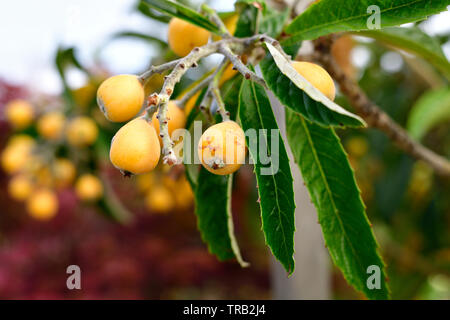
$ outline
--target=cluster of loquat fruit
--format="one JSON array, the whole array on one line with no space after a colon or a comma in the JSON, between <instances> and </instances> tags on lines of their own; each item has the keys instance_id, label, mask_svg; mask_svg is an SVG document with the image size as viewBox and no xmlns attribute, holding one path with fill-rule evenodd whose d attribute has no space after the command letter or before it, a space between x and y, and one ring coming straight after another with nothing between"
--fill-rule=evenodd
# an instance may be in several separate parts
<instances>
[{"instance_id":1,"label":"cluster of loquat fruit","mask_svg":"<svg viewBox=\"0 0 450 320\"><path fill-rule=\"evenodd\" d=\"M96 123L88 116L77 116L70 119L60 110L53 110L41 112L27 100L12 100L5 107L5 116L9 124L14 128L15 132L9 139L1 155L1 164L4 171L11 176L8 186L8 193L14 200L26 202L26 209L31 216L39 220L48 220L56 215L59 206L57 191L66 188L73 187L79 199L83 201L96 201L103 195L103 186L101 180L91 173L82 173L78 174L76 165L68 158L57 155L56 150L66 142L70 146L76 149L89 147L97 141L98 131Z\"/></svg>"},{"instance_id":2,"label":"cluster of loquat fruit","mask_svg":"<svg viewBox=\"0 0 450 320\"><path fill-rule=\"evenodd\" d=\"M79 169L79 163L75 164L69 158L56 155L55 146L66 144L76 150L90 147L96 142L99 132L96 122L101 125L103 120L93 111L89 113L82 111L83 115L69 116L57 109L39 113L30 102L23 100L14 100L7 104L5 111L6 118L16 132L9 140L1 155L1 163L3 168L11 177L8 189L12 198L25 202L29 215L42 220L50 219L57 213L58 207L57 191L62 188L73 187L80 200L94 202L103 196L104 187L100 179L94 174L86 172L86 168ZM97 103L105 118L114 123L127 122L115 134L112 139L109 154L112 164L124 173L138 175L136 182L139 191L145 195L145 204L151 212L167 212L174 209L183 209L191 205L193 198L192 190L185 177L174 179L167 175L167 166L160 163L162 144L159 120L156 111L151 117L147 117L148 98L163 81L163 75L157 74L147 80L135 75L121 75L113 76L103 81L99 87L88 85L79 89L75 98L78 105L87 106L97 90ZM202 135L197 146L198 156L204 168L213 174L226 175L237 171L244 162L246 156L245 135L239 123L229 120L211 125ZM170 48L175 54L184 57L195 48L220 39L201 28L174 17L169 24L168 41ZM335 88L333 80L323 68L313 63L296 61L291 63L299 73L331 100L335 98ZM168 102L167 121L168 132L171 137L175 130L184 128L189 114L194 108L201 92L197 92L181 107L176 99ZM238 74L230 63L221 74L219 86ZM225 19L224 23L231 34L236 30L237 14ZM25 132L32 126L37 134L37 139ZM230 160L229 154L234 155Z\"/></svg>"},{"instance_id":3,"label":"cluster of loquat fruit","mask_svg":"<svg viewBox=\"0 0 450 320\"><path fill-rule=\"evenodd\" d=\"M100 85L97 94L98 105L108 120L115 122L129 122L119 129L112 140L110 150L110 159L114 166L126 174L146 174L157 168L161 155L162 141L160 131L160 125L155 112L150 120L143 112L147 106L146 81L135 75L118 75L109 78ZM246 154L245 135L241 127L234 121L226 120L208 128L201 137L197 147L198 156L204 168L215 174L226 175L237 171L244 162ZM203 46L211 40L216 42L220 37L211 37L210 32L183 20L174 17L169 23L168 36L168 43L173 52L179 56L183 57L189 54L194 48ZM329 74L319 65L307 62L293 61L292 65L299 73L331 100L335 99L335 85ZM186 102L185 106L178 106L175 100L169 100L167 121L169 136L177 129L184 128L187 116L195 106L200 93L199 91ZM219 85L236 76L237 72L230 63L222 74ZM234 15L223 21L231 35L235 31L238 17ZM227 158L227 153L234 156Z\"/></svg>"}]
</instances>

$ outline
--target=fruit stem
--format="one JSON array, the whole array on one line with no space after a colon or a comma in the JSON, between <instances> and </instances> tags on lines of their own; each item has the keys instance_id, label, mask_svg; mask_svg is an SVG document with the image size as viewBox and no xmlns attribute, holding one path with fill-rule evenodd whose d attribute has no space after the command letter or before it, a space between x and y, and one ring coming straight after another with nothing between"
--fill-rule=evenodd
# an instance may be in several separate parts
<instances>
[{"instance_id":1,"label":"fruit stem","mask_svg":"<svg viewBox=\"0 0 450 320\"><path fill-rule=\"evenodd\" d=\"M228 66L229 62L227 58L225 57L218 68L214 75L213 80L210 85L209 89L212 93L217 103L219 109L218 110L221 116L223 121L227 121L230 120L229 116L229 112L226 111L225 105L221 96L220 90L219 87L219 81L226 67Z\"/></svg>"}]
</instances>

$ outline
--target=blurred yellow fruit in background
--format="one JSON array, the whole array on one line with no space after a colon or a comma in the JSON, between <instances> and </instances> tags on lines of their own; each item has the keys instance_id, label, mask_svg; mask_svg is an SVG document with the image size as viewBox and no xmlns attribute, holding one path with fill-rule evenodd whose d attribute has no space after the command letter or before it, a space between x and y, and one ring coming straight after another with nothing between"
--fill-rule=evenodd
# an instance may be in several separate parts
<instances>
[{"instance_id":1,"label":"blurred yellow fruit in background","mask_svg":"<svg viewBox=\"0 0 450 320\"><path fill-rule=\"evenodd\" d=\"M7 120L14 128L19 129L23 129L29 126L33 119L34 113L33 106L27 101L19 99L11 101L6 105L5 110L5 115Z\"/></svg>"},{"instance_id":2,"label":"blurred yellow fruit in background","mask_svg":"<svg viewBox=\"0 0 450 320\"><path fill-rule=\"evenodd\" d=\"M153 212L160 213L166 213L174 209L175 203L172 194L169 189L161 185L157 185L150 189L145 199L145 203L148 209Z\"/></svg>"},{"instance_id":3,"label":"blurred yellow fruit in background","mask_svg":"<svg viewBox=\"0 0 450 320\"><path fill-rule=\"evenodd\" d=\"M433 184L433 169L429 165L422 161L418 161L414 164L409 182L408 191L411 195L411 196L414 201L420 201L423 197L429 193L432 188Z\"/></svg>"},{"instance_id":4,"label":"blurred yellow fruit in background","mask_svg":"<svg viewBox=\"0 0 450 320\"><path fill-rule=\"evenodd\" d=\"M159 161L161 151L158 137L156 131L152 125L147 122L144 118L137 118L124 125L114 136L111 143L110 156L111 161L115 167L121 170L135 174L139 174L148 173L156 167Z\"/></svg>"},{"instance_id":5,"label":"blurred yellow fruit in background","mask_svg":"<svg viewBox=\"0 0 450 320\"><path fill-rule=\"evenodd\" d=\"M36 219L41 220L48 220L55 216L57 212L59 206L57 197L54 192L48 189L40 189L31 194L27 202L26 207L29 214Z\"/></svg>"},{"instance_id":6,"label":"blurred yellow fruit in background","mask_svg":"<svg viewBox=\"0 0 450 320\"><path fill-rule=\"evenodd\" d=\"M136 182L138 190L143 193L147 192L154 184L155 182L155 178L153 173L152 172L136 176Z\"/></svg>"},{"instance_id":7,"label":"blurred yellow fruit in background","mask_svg":"<svg viewBox=\"0 0 450 320\"><path fill-rule=\"evenodd\" d=\"M168 106L167 116L168 120L168 128L169 134L172 138L172 133L177 129L184 128L186 121L186 116L183 110L178 107L175 101L169 101ZM154 113L152 120L152 124L155 129L158 137L160 133L160 126L159 122L157 118L157 113ZM162 141L160 137L160 142L162 145Z\"/></svg>"},{"instance_id":8,"label":"blurred yellow fruit in background","mask_svg":"<svg viewBox=\"0 0 450 320\"><path fill-rule=\"evenodd\" d=\"M144 87L145 97L149 96L151 94L157 92L159 92L162 87L164 83L164 76L163 74L155 73L145 82Z\"/></svg>"},{"instance_id":9,"label":"blurred yellow fruit in background","mask_svg":"<svg viewBox=\"0 0 450 320\"><path fill-rule=\"evenodd\" d=\"M347 150L350 155L359 158L367 154L369 147L368 143L366 138L358 136L354 136L356 137L352 137L346 141L345 145Z\"/></svg>"},{"instance_id":10,"label":"blurred yellow fruit in background","mask_svg":"<svg viewBox=\"0 0 450 320\"><path fill-rule=\"evenodd\" d=\"M49 166L43 164L35 171L34 176L38 185L44 187L49 187L47 188L53 187L54 183L54 181L52 173Z\"/></svg>"},{"instance_id":11,"label":"blurred yellow fruit in background","mask_svg":"<svg viewBox=\"0 0 450 320\"><path fill-rule=\"evenodd\" d=\"M26 164L30 159L31 154L34 144L29 142L25 140L20 141L22 142L17 141L12 144L8 145L3 151L1 155L1 161L2 167L6 173L11 174L15 173L21 170L25 169Z\"/></svg>"},{"instance_id":12,"label":"blurred yellow fruit in background","mask_svg":"<svg viewBox=\"0 0 450 320\"><path fill-rule=\"evenodd\" d=\"M245 135L241 127L235 121L226 121L212 126L205 131L201 137L198 144L198 156L201 161L203 166L209 171L215 174L222 175L226 175L237 171L245 161L246 150L245 143Z\"/></svg>"},{"instance_id":13,"label":"blurred yellow fruit in background","mask_svg":"<svg viewBox=\"0 0 450 320\"><path fill-rule=\"evenodd\" d=\"M220 86L227 81L235 76L238 72L238 71L233 69L233 65L230 63L224 70L219 82L219 86Z\"/></svg>"},{"instance_id":14,"label":"blurred yellow fruit in background","mask_svg":"<svg viewBox=\"0 0 450 320\"><path fill-rule=\"evenodd\" d=\"M301 75L312 85L324 94L329 100L334 100L335 96L335 85L333 80L326 70L320 66L316 64L308 62L300 61L293 61L292 65L297 72Z\"/></svg>"},{"instance_id":15,"label":"blurred yellow fruit in background","mask_svg":"<svg viewBox=\"0 0 450 320\"><path fill-rule=\"evenodd\" d=\"M15 176L11 178L8 184L8 192L11 197L12 198L19 201L23 201L27 199L29 197L33 190L33 184L32 180L28 176L21 174Z\"/></svg>"},{"instance_id":16,"label":"blurred yellow fruit in background","mask_svg":"<svg viewBox=\"0 0 450 320\"><path fill-rule=\"evenodd\" d=\"M195 94L185 103L184 112L186 117L188 116L191 111L195 106L197 100L200 95L200 91Z\"/></svg>"},{"instance_id":17,"label":"blurred yellow fruit in background","mask_svg":"<svg viewBox=\"0 0 450 320\"><path fill-rule=\"evenodd\" d=\"M40 117L37 122L37 130L40 135L45 138L49 140L57 140L61 138L63 133L64 128L66 119L64 113L57 111L53 111L45 114Z\"/></svg>"},{"instance_id":18,"label":"blurred yellow fruit in background","mask_svg":"<svg viewBox=\"0 0 450 320\"><path fill-rule=\"evenodd\" d=\"M79 106L83 108L87 108L94 98L96 93L96 85L91 81L85 85L77 89L73 90L73 97L77 106Z\"/></svg>"},{"instance_id":19,"label":"blurred yellow fruit in background","mask_svg":"<svg viewBox=\"0 0 450 320\"><path fill-rule=\"evenodd\" d=\"M108 120L115 122L123 122L128 121L137 115L144 106L145 98L145 94L143 84L136 75L118 75L109 78L101 84L97 92L97 101L100 108Z\"/></svg>"},{"instance_id":20,"label":"blurred yellow fruit in background","mask_svg":"<svg viewBox=\"0 0 450 320\"><path fill-rule=\"evenodd\" d=\"M102 197L103 193L103 187L102 183L99 178L91 174L85 174L80 176L77 181L75 185L75 190L77 195L81 200L86 201L92 201L97 200Z\"/></svg>"},{"instance_id":21,"label":"blurred yellow fruit in background","mask_svg":"<svg viewBox=\"0 0 450 320\"><path fill-rule=\"evenodd\" d=\"M17 135L13 135L8 141L8 146L19 146L23 147L30 148L30 149L36 145L36 142L34 138L26 134L15 134Z\"/></svg>"},{"instance_id":22,"label":"blurred yellow fruit in background","mask_svg":"<svg viewBox=\"0 0 450 320\"><path fill-rule=\"evenodd\" d=\"M55 185L60 188L64 188L70 186L74 180L76 175L76 169L74 165L70 160L63 158L57 158L53 163L52 169Z\"/></svg>"},{"instance_id":23,"label":"blurred yellow fruit in background","mask_svg":"<svg viewBox=\"0 0 450 320\"><path fill-rule=\"evenodd\" d=\"M231 35L234 35L235 32L237 27L237 23L239 19L239 15L237 14L233 14L233 15L228 17L224 19L223 20L224 23L226 28ZM220 36L214 35L213 36L213 40L216 41L220 40L221 38Z\"/></svg>"},{"instance_id":24,"label":"blurred yellow fruit in background","mask_svg":"<svg viewBox=\"0 0 450 320\"><path fill-rule=\"evenodd\" d=\"M194 195L191 187L189 183L185 177L184 177L177 181L176 187L176 191L174 193L176 205L178 209L184 210L190 208L192 204L194 199Z\"/></svg>"},{"instance_id":25,"label":"blurred yellow fruit in background","mask_svg":"<svg viewBox=\"0 0 450 320\"><path fill-rule=\"evenodd\" d=\"M204 45L208 42L210 35L209 31L177 18L172 18L169 24L168 33L168 42L170 47L173 52L179 56L183 57L190 53L195 47L199 47Z\"/></svg>"},{"instance_id":26,"label":"blurred yellow fruit in background","mask_svg":"<svg viewBox=\"0 0 450 320\"><path fill-rule=\"evenodd\" d=\"M84 116L80 116L75 118L70 121L67 127L66 134L67 141L72 145L80 147L92 145L96 140L98 136L98 129L94 121L88 117Z\"/></svg>"}]
</instances>

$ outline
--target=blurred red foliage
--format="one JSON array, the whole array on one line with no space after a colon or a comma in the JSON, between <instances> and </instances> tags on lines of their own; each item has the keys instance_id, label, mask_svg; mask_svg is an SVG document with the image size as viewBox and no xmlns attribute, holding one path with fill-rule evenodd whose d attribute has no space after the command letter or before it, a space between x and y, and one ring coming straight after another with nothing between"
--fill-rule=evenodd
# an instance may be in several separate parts
<instances>
[{"instance_id":1,"label":"blurred red foliage","mask_svg":"<svg viewBox=\"0 0 450 320\"><path fill-rule=\"evenodd\" d=\"M268 262L263 244L243 238L242 249L253 264L251 268L243 269L235 262L220 262L208 252L196 227L196 219L192 208L183 212L173 212L167 215L150 215L129 196L131 192L126 180L115 170L110 170L111 177L120 198L129 199L127 204L136 214L136 219L131 225L125 226L110 221L101 214L100 209L79 203L73 191L69 189L59 192L60 207L57 216L49 222L35 221L25 213L23 205L10 200L6 192L7 176L0 172L0 201L2 208L0 215L0 299L219 299L223 298L246 299L270 298L269 287ZM241 188L233 201L234 213L238 219L236 227L238 234L248 234L245 229L249 227L246 222ZM25 90L0 81L0 108L10 99L25 96ZM66 286L66 268L70 265L78 265L81 270L81 290L69 290ZM0 128L2 143L6 139L8 127L1 123Z\"/></svg>"}]
</instances>

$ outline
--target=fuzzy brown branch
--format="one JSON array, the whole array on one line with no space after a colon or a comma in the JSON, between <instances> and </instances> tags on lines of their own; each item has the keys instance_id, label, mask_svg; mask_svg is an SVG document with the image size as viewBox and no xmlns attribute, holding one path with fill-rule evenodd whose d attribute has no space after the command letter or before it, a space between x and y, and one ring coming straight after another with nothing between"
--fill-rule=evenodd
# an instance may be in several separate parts
<instances>
[{"instance_id":1,"label":"fuzzy brown branch","mask_svg":"<svg viewBox=\"0 0 450 320\"><path fill-rule=\"evenodd\" d=\"M366 95L356 82L346 75L333 58L331 54L331 48L337 36L328 36L317 39L314 43L315 47L314 58L322 64L339 85L342 92L347 98L356 111L367 123L371 127L376 128L382 131L402 150L416 158L427 162L440 176L450 177L450 161L432 151L410 137L406 131L392 119L374 103Z\"/></svg>"}]
</instances>

